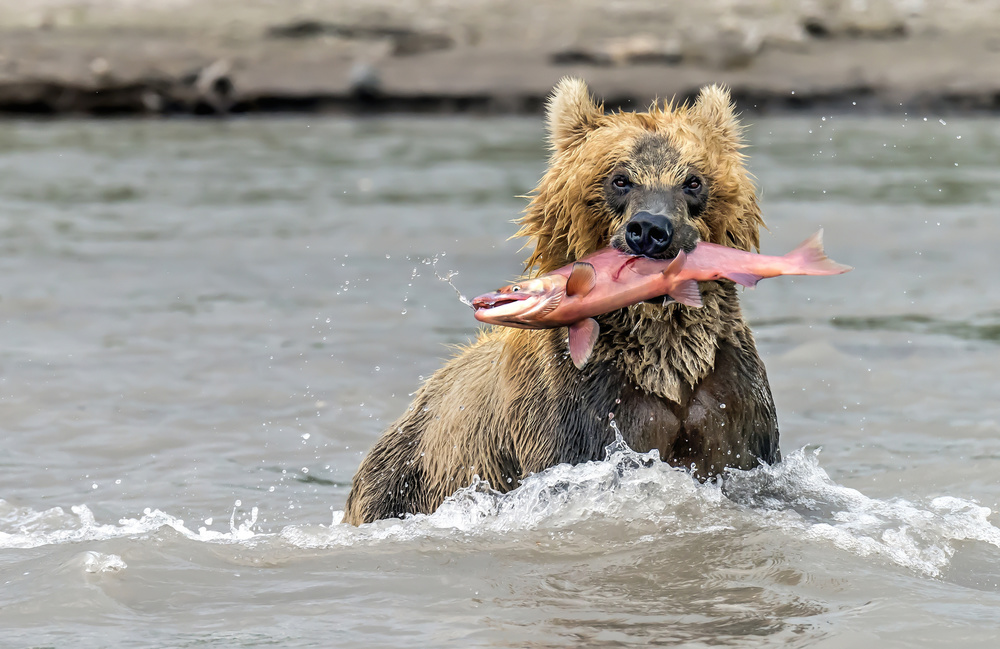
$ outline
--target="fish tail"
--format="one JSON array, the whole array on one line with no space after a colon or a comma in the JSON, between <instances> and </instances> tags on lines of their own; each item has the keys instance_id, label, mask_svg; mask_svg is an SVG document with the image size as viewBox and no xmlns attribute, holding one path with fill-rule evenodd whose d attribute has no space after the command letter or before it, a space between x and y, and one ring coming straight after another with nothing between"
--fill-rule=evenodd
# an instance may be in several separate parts
<instances>
[{"instance_id":1,"label":"fish tail","mask_svg":"<svg viewBox=\"0 0 1000 649\"><path fill-rule=\"evenodd\" d=\"M823 230L822 228L785 256L791 262L795 264L801 274L808 275L829 275L840 274L850 271L852 267L834 261L826 255L823 245Z\"/></svg>"}]
</instances>

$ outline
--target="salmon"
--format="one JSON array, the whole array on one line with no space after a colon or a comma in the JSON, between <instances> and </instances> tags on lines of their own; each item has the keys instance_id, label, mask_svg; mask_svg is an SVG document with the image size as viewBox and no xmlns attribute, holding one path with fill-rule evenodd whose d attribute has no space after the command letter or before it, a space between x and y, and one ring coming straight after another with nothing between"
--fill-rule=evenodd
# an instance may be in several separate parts
<instances>
[{"instance_id":1,"label":"salmon","mask_svg":"<svg viewBox=\"0 0 1000 649\"><path fill-rule=\"evenodd\" d=\"M660 260L628 254L614 248L605 248L550 273L503 287L497 291L476 297L472 302L476 319L485 323L528 329L569 327L569 355L577 368L583 369L599 336L599 326L594 317L655 298L667 296L686 306L697 308L703 306L697 282L726 279L751 289L762 279L784 275L832 275L846 273L851 267L830 260L823 249L822 229L784 256L762 255L701 241L691 253L680 252L674 259Z\"/></svg>"}]
</instances>

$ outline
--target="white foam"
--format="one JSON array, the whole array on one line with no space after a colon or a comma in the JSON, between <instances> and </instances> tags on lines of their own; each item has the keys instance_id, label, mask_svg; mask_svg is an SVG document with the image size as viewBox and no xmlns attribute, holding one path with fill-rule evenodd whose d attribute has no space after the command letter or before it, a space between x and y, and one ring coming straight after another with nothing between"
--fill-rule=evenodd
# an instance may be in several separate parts
<instances>
[{"instance_id":1,"label":"white foam","mask_svg":"<svg viewBox=\"0 0 1000 649\"><path fill-rule=\"evenodd\" d=\"M185 526L184 521L160 510L147 508L140 518L121 518L117 525L97 523L91 510L85 505L71 506L69 515L60 506L40 512L22 507L15 507L0 498L0 548L32 548L48 545L105 540L123 537L137 537L149 535L167 526L192 540L207 542L232 542L249 540L256 536L252 529L256 522L258 512L256 507L252 508L248 519L236 523L238 508L233 509L229 532L212 531L202 527L196 532Z\"/></svg>"},{"instance_id":2,"label":"white foam","mask_svg":"<svg viewBox=\"0 0 1000 649\"><path fill-rule=\"evenodd\" d=\"M818 451L799 450L787 455L782 463L746 471L729 471L724 481L700 485L686 473L659 462L655 452L640 454L623 447L614 447L606 461L575 465L560 465L528 478L519 489L507 494L496 493L481 481L456 493L433 514L412 516L403 521L383 521L355 528L339 525L326 530L289 525L280 536L296 546L314 548L439 536L455 533L491 535L534 529L559 530L602 518L616 523L636 521L655 526L660 534L691 534L746 527L779 531L806 542L824 542L861 557L877 555L894 563L931 576L939 576L955 552L957 542L972 540L1000 547L1000 530L989 522L990 509L956 497L938 497L923 505L901 499L879 500L833 482L819 464Z\"/></svg>"},{"instance_id":3,"label":"white foam","mask_svg":"<svg viewBox=\"0 0 1000 649\"><path fill-rule=\"evenodd\" d=\"M761 467L750 472L731 472L722 490L733 501L783 515L779 518L781 526L791 532L800 530L804 539L827 541L842 549L861 556L880 555L900 565L938 577L956 551L956 542L972 540L1000 547L1000 530L989 522L990 509L960 498L938 497L923 505L902 499L879 500L867 497L859 491L834 483L819 465L818 450L810 453L800 450L791 454L779 465Z\"/></svg>"},{"instance_id":4,"label":"white foam","mask_svg":"<svg viewBox=\"0 0 1000 649\"><path fill-rule=\"evenodd\" d=\"M126 569L127 565L120 556L113 554L104 554L92 551L88 551L83 554L82 559L83 568L85 572L94 574L105 573L115 573L120 572Z\"/></svg>"},{"instance_id":5,"label":"white foam","mask_svg":"<svg viewBox=\"0 0 1000 649\"><path fill-rule=\"evenodd\" d=\"M240 520L234 507L228 532L189 529L183 521L159 510L147 509L140 518L122 518L117 525L97 523L86 505L73 506L69 515L60 508L37 512L0 502L0 549L150 535L167 526L195 542L249 544L267 540L302 549L331 548L438 539L487 541L518 537L518 532L571 530L583 525L616 531L616 538L632 541L651 535L703 534L721 530L743 529L775 531L806 543L826 543L861 557L876 556L924 574L938 576L947 567L960 542L974 541L1000 547L1000 530L989 522L990 509L960 498L941 496L922 503L899 499L879 500L833 482L819 464L818 452L794 451L778 465L728 473L723 481L700 484L684 472L659 462L655 451L640 455L619 444L609 447L608 460L577 465L559 465L527 478L518 489L503 495L481 480L450 497L435 513L353 527L339 524L344 513L335 512L331 525L289 525L275 535L255 531L256 507Z\"/></svg>"}]
</instances>

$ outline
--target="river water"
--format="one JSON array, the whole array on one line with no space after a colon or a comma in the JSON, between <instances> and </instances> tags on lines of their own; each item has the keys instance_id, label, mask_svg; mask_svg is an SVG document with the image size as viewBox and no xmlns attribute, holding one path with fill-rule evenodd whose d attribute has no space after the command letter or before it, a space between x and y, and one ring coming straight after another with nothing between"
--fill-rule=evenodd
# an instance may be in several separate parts
<instances>
[{"instance_id":1,"label":"river water","mask_svg":"<svg viewBox=\"0 0 1000 649\"><path fill-rule=\"evenodd\" d=\"M816 116L754 119L749 152L770 231L762 233L763 252L781 254L822 226L831 257L856 267L845 277L769 279L743 297L778 405L785 462L707 485L622 448L609 449L609 460L535 474L510 495L496 495L482 485L464 491L433 515L352 528L337 524L354 470L382 429L402 411L415 387L475 332L477 324L444 277L471 296L513 280L524 257L512 223L545 165L540 119L256 119L241 121L4 122L0 128L0 647L601 647L639 645L995 647L1000 621L1000 289L997 282L1000 122L902 115L882 118Z\"/></svg>"}]
</instances>

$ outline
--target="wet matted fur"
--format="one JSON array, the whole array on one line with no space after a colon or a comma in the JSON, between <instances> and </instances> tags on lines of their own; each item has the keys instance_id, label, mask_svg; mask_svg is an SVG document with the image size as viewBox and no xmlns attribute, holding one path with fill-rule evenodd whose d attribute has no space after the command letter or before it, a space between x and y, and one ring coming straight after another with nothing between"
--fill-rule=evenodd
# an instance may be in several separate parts
<instances>
[{"instance_id":1,"label":"wet matted fur","mask_svg":"<svg viewBox=\"0 0 1000 649\"><path fill-rule=\"evenodd\" d=\"M345 522L357 524L436 509L447 496L479 476L501 491L513 490L525 476L557 464L603 459L604 447L614 439L611 418L630 447L641 452L656 448L665 462L690 468L698 478L707 478L729 467L746 468L780 459L776 417L766 374L743 316L734 284L725 280L700 283L704 308L694 309L673 303L645 303L599 317L601 333L588 364L579 371L568 358L566 329L526 330L498 327L487 330L423 384L406 412L389 427L361 463L346 504ZM669 212L676 233L666 258L703 240L747 250L758 248L761 220L753 181L744 167L742 131L727 91L715 85L704 88L692 105L653 106L648 112L606 113L581 80L565 79L554 89L546 117L553 154L521 222L519 233L535 245L525 267L532 275L548 272L611 244L624 248L622 231L636 211L654 204ZM628 196L610 183L627 178Z\"/></svg>"}]
</instances>

